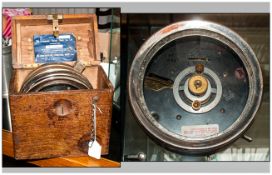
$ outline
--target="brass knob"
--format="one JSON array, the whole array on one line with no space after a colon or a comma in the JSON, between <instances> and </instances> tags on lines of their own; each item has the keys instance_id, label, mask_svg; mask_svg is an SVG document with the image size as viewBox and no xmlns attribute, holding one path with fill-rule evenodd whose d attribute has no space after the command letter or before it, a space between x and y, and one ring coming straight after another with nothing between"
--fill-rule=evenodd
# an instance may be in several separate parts
<instances>
[{"instance_id":1,"label":"brass knob","mask_svg":"<svg viewBox=\"0 0 272 175\"><path fill-rule=\"evenodd\" d=\"M195 95L200 96L206 93L208 86L208 82L206 78L204 76L200 75L196 75L192 76L189 80L189 84L188 82L190 92Z\"/></svg>"},{"instance_id":2,"label":"brass knob","mask_svg":"<svg viewBox=\"0 0 272 175\"><path fill-rule=\"evenodd\" d=\"M203 73L204 69L204 65L202 64L196 64L195 69L196 73L200 74Z\"/></svg>"},{"instance_id":3,"label":"brass knob","mask_svg":"<svg viewBox=\"0 0 272 175\"><path fill-rule=\"evenodd\" d=\"M201 102L197 100L196 100L192 102L192 108L196 111L200 109L201 107Z\"/></svg>"}]
</instances>

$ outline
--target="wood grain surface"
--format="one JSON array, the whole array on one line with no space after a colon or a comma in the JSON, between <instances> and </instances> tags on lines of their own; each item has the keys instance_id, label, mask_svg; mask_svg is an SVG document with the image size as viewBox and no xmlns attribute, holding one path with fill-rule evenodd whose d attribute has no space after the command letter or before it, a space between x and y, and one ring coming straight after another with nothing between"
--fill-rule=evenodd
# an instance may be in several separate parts
<instances>
[{"instance_id":1,"label":"wood grain surface","mask_svg":"<svg viewBox=\"0 0 272 175\"><path fill-rule=\"evenodd\" d=\"M97 139L102 147L102 155L108 154L109 147L109 140L111 123L112 103L112 96L113 92L112 87L104 72L100 66L96 66L98 70L98 74L97 77L92 77L97 80L96 89L88 90L58 91L60 92L45 92L27 93L27 94L16 92L17 87L15 82L20 74L16 72L21 70L15 70L15 73L13 74L9 98L10 98L10 106L12 122L14 146L16 159L32 159L47 158L59 156L78 156L87 154L88 142L91 138L91 131L93 127L92 122L92 117L93 113L92 108L92 100L95 96L99 97L97 105L101 112L97 112L97 119L96 123L97 129ZM69 110L67 115L63 116L56 114L57 109L56 104L61 104L65 105L69 104Z\"/></svg>"},{"instance_id":2,"label":"wood grain surface","mask_svg":"<svg viewBox=\"0 0 272 175\"><path fill-rule=\"evenodd\" d=\"M112 168L116 167L116 168L120 167L120 163L110 160L103 158L102 158L98 160L87 156L84 156L80 157L61 157L57 158L43 159L32 161L27 161L27 163L31 163L31 164L43 167L102 167L107 167ZM4 130L2 130L2 142L3 154L10 157L14 157L12 138L12 133L8 131Z\"/></svg>"},{"instance_id":3,"label":"wood grain surface","mask_svg":"<svg viewBox=\"0 0 272 175\"><path fill-rule=\"evenodd\" d=\"M92 100L95 96L99 98L97 105L101 112L97 112L96 131L98 141L102 147L102 155L108 154L111 123L112 106L113 88L101 66L97 65L99 63L98 34L96 14L88 14L84 15L64 15L62 20L59 21L59 29L60 33L72 33L76 39L78 58L82 63L86 65L83 75L87 78L94 88L90 90L78 90L47 92L19 93L21 86L27 75L39 65L34 62L33 37L36 34L52 34L52 22L47 20L47 15L20 16L13 18L13 34L12 38L13 42L12 49L14 71L11 79L9 95L13 134L14 153L15 159L36 159L69 156L82 156L87 155L88 143L92 137L93 123L92 121L93 117Z\"/></svg>"},{"instance_id":4,"label":"wood grain surface","mask_svg":"<svg viewBox=\"0 0 272 175\"><path fill-rule=\"evenodd\" d=\"M40 64L34 62L34 58L33 37L35 35L53 34L52 27L52 21L47 20L47 15L34 15L30 16L17 16L12 19L12 31L17 31L12 33L12 51L13 59L12 63L14 68L33 68L39 66ZM59 30L60 34L65 33L69 33L73 35L76 40L76 44L77 54L80 61L86 65L98 65L100 62L100 55L99 46L98 31L96 15L94 14L66 14L68 15L63 15L63 19L59 21ZM74 64L71 62L65 62L68 64Z\"/></svg>"}]
</instances>

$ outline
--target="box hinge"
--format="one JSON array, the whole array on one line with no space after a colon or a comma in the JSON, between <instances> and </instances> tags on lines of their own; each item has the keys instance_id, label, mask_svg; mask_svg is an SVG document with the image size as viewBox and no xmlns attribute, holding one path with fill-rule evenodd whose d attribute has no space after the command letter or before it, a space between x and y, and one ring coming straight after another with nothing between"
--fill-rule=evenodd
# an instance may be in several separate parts
<instances>
[{"instance_id":1,"label":"box hinge","mask_svg":"<svg viewBox=\"0 0 272 175\"><path fill-rule=\"evenodd\" d=\"M83 62L79 61L77 61L74 66L74 70L75 70L80 73L82 73L84 70L86 66Z\"/></svg>"},{"instance_id":2,"label":"box hinge","mask_svg":"<svg viewBox=\"0 0 272 175\"><path fill-rule=\"evenodd\" d=\"M54 37L58 37L59 35L59 21L60 23L63 18L63 15L54 14L52 15L48 15L47 19L49 20L47 21L52 21L52 23L53 33Z\"/></svg>"}]
</instances>

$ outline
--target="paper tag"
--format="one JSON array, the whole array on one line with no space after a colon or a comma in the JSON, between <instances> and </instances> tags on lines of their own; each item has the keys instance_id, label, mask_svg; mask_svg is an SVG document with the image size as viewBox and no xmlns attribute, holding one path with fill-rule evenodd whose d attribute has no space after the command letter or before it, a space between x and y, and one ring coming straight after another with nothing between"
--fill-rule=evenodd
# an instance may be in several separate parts
<instances>
[{"instance_id":1,"label":"paper tag","mask_svg":"<svg viewBox=\"0 0 272 175\"><path fill-rule=\"evenodd\" d=\"M101 145L95 140L90 142L89 143L88 155L91 157L95 157L93 158L100 159L101 157Z\"/></svg>"},{"instance_id":2,"label":"paper tag","mask_svg":"<svg viewBox=\"0 0 272 175\"><path fill-rule=\"evenodd\" d=\"M188 137L195 138L205 137L213 135L219 133L219 125L217 124L211 124L207 125L194 125L182 126L181 129L181 135Z\"/></svg>"}]
</instances>

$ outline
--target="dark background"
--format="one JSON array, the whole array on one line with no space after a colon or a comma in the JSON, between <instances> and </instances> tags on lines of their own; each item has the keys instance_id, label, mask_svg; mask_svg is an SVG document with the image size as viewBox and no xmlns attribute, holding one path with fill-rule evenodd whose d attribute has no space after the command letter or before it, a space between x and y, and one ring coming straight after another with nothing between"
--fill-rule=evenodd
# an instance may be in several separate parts
<instances>
[{"instance_id":1,"label":"dark background","mask_svg":"<svg viewBox=\"0 0 272 175\"><path fill-rule=\"evenodd\" d=\"M262 102L253 124L246 134L253 138L253 142L249 143L243 139L239 139L228 148L231 149L232 154L236 154L235 149L242 149L242 152L246 154L246 149L249 148L254 149L258 152L262 148L269 150L269 70L270 61L269 48L269 14L260 13L248 14L215 14L122 14L121 25L121 53L122 57L121 61L121 98L121 106L124 129L123 152L122 161L140 161L136 159L133 160L124 158L129 155L136 155L143 152L146 155L147 161L155 160L156 161L165 161L169 160L174 161L204 161L209 160L212 155L209 155L205 157L189 158L182 155L171 152L155 143L152 139L147 136L143 129L138 124L132 114L129 106L126 88L127 84L127 77L129 69L135 55L140 47L153 33L166 26L172 23L185 20L200 19L218 23L230 28L239 34L243 39L247 41L254 51L261 65L264 81L264 90ZM267 152L262 152L269 159L269 151ZM253 157L251 160L255 160Z\"/></svg>"}]
</instances>

